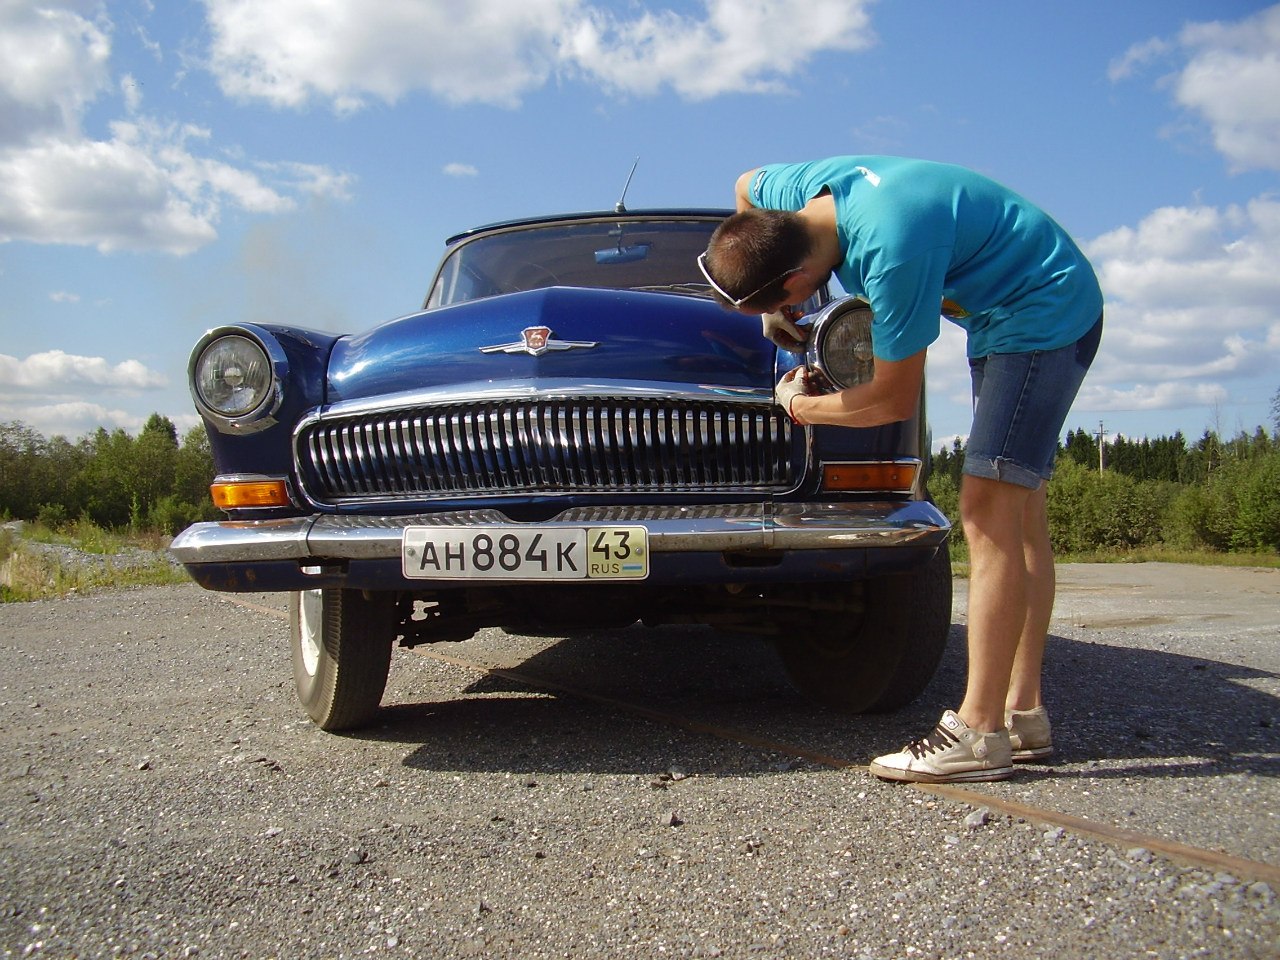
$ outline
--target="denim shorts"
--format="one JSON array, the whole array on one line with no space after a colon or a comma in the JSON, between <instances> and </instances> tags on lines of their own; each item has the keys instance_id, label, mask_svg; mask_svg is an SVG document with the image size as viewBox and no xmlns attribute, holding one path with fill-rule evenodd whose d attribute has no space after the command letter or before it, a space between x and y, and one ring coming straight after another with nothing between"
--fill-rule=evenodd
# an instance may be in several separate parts
<instances>
[{"instance_id":1,"label":"denim shorts","mask_svg":"<svg viewBox=\"0 0 1280 960\"><path fill-rule=\"evenodd\" d=\"M1051 477L1060 436L1071 406L1099 346L1103 323L1102 318L1077 342L1055 350L992 355L969 359L975 414L966 447L963 473L1008 482L1034 489Z\"/></svg>"}]
</instances>

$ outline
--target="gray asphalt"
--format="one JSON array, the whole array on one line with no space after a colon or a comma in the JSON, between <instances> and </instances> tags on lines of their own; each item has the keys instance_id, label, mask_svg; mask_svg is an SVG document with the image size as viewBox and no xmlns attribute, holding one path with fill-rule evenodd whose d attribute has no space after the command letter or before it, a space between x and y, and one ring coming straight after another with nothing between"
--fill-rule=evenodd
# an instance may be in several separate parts
<instances>
[{"instance_id":1,"label":"gray asphalt","mask_svg":"<svg viewBox=\"0 0 1280 960\"><path fill-rule=\"evenodd\" d=\"M865 773L865 760L924 732L957 697L963 677L963 582L959 582L952 643L940 672L920 702L892 716L845 718L813 709L789 690L766 646L691 628L633 629L563 639L511 637L494 630L466 643L396 653L380 722L356 736L317 732L295 705L280 596L228 598L185 586L125 591L0 607L0 951L2 956L400 957L1053 957L1280 957L1280 788L1280 572L1145 565L1064 566L1046 673L1059 755L1007 782L973 787L991 806L877 781ZM1230 870L1169 856L1162 844L1201 848L1240 858ZM431 654L508 667L546 682L522 682L458 666ZM634 704L717 729L718 734L636 714L613 702ZM1059 813L1068 821L1007 813L1009 803Z\"/></svg>"}]
</instances>

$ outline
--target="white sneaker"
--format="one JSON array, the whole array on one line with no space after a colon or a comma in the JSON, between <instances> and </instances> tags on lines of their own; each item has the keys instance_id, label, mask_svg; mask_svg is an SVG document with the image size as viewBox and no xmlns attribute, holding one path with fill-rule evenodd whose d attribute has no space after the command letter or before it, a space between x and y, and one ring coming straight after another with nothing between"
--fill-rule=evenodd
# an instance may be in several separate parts
<instances>
[{"instance_id":1,"label":"white sneaker","mask_svg":"<svg viewBox=\"0 0 1280 960\"><path fill-rule=\"evenodd\" d=\"M1054 752L1050 723L1046 709L1041 705L1029 711L1007 710L1005 715L1006 726L1009 730L1012 750L1012 759L1014 763L1033 761L1050 755Z\"/></svg>"},{"instance_id":2,"label":"white sneaker","mask_svg":"<svg viewBox=\"0 0 1280 960\"><path fill-rule=\"evenodd\" d=\"M951 710L946 710L934 730L927 736L908 745L898 752L878 757L870 763L870 772L883 779L901 781L937 783L1002 780L1013 775L1009 730L1005 729L992 733L983 733L972 729Z\"/></svg>"}]
</instances>

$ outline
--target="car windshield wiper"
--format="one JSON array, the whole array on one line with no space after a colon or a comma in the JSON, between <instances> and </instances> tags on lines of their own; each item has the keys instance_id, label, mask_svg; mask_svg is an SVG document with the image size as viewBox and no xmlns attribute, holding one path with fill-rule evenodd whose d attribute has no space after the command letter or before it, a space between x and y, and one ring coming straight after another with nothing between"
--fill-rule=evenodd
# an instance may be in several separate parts
<instances>
[{"instance_id":1,"label":"car windshield wiper","mask_svg":"<svg viewBox=\"0 0 1280 960\"><path fill-rule=\"evenodd\" d=\"M683 283L643 285L634 286L629 289L640 291L661 292L672 292L705 297L710 296L711 290L707 283L683 282Z\"/></svg>"}]
</instances>

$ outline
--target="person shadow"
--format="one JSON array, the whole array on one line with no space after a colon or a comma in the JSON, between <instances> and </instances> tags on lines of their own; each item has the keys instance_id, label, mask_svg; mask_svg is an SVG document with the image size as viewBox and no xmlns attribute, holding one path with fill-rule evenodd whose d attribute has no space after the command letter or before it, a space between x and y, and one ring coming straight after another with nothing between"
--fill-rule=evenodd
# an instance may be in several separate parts
<instances>
[{"instance_id":1,"label":"person shadow","mask_svg":"<svg viewBox=\"0 0 1280 960\"><path fill-rule=\"evenodd\" d=\"M851 767L928 732L942 709L959 703L965 679L965 626L953 623L939 668L919 699L894 713L845 715L810 704L789 686L769 642L756 637L728 636L704 627L678 626L592 631L535 643L490 632L468 642L422 648L430 655L519 663L506 671L488 672L440 697L413 686L401 691L402 702L385 706L374 726L351 735L411 746L404 762L410 768L468 771L532 771L648 774L674 764L733 775L773 775L806 763ZM1236 773L1273 778L1280 772L1279 700L1272 672L1183 653L1123 644L1081 631L1050 636L1044 670L1046 695L1055 727L1055 755L1035 768L1044 776L1107 778L1221 776Z\"/></svg>"}]
</instances>

